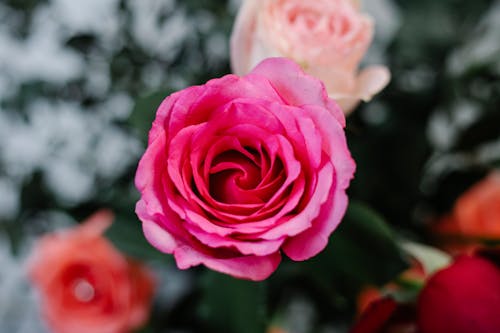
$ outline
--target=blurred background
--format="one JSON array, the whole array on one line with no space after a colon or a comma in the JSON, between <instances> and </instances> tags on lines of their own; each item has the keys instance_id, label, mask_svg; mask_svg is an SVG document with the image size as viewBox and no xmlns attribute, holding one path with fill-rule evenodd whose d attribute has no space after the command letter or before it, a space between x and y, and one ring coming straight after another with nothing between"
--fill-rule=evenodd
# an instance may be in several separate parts
<instances>
[{"instance_id":1,"label":"blurred background","mask_svg":"<svg viewBox=\"0 0 500 333\"><path fill-rule=\"evenodd\" d=\"M178 272L172 260L148 246L133 210L139 195L132 184L136 166L144 147L156 107L167 94L230 72L228 40L239 2L218 0L0 0L0 333L45 332L33 293L24 277L24 259L37 235L72 225L104 207L116 212L116 221L107 235L120 250L149 264L160 278L151 320L142 332L221 332L264 332L263 323L277 320L294 333L346 331L355 314L355 295L364 283L384 283L404 266L390 242L392 233L429 243L428 225L451 207L457 197L494 167L500 167L500 0L365 0L362 7L376 19L376 35L365 64L386 64L392 71L392 83L370 103L362 105L347 119L348 142L359 169L350 189L351 200L364 207L350 212L347 219L356 220L359 214L366 214L394 230L390 232L353 223L336 237L358 235L353 243L331 242L334 248L309 263L282 266L266 285L237 281L199 268ZM351 261L340 270L331 266L343 260Z\"/></svg>"}]
</instances>

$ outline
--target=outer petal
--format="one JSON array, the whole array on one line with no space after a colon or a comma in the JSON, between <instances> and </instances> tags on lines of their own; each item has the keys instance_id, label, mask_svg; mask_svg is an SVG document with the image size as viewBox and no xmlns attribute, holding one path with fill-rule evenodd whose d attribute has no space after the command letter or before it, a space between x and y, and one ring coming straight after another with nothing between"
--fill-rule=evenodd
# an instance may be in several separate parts
<instances>
[{"instance_id":1,"label":"outer petal","mask_svg":"<svg viewBox=\"0 0 500 333\"><path fill-rule=\"evenodd\" d=\"M223 237L216 234L206 232L196 227L190 226L190 232L201 242L212 248L219 248L223 247L228 248L234 248L244 255L248 255L265 256L277 252L284 241L284 237L274 240L266 240L256 239L251 241L235 239L231 237Z\"/></svg>"},{"instance_id":2,"label":"outer petal","mask_svg":"<svg viewBox=\"0 0 500 333\"><path fill-rule=\"evenodd\" d=\"M185 94L185 90L180 92L177 92L166 97L162 102L158 108L155 119L153 122L152 127L148 135L148 145L152 144L153 141L160 135L165 135L165 126L167 117L169 117L172 109L176 107L179 97ZM197 87L192 87L187 89L195 90L200 89Z\"/></svg>"},{"instance_id":3,"label":"outer petal","mask_svg":"<svg viewBox=\"0 0 500 333\"><path fill-rule=\"evenodd\" d=\"M304 108L308 110L325 139L323 149L330 157L334 168L335 176L335 180L328 198L321 208L321 212L313 222L311 227L300 234L286 241L282 248L288 256L294 260L305 260L319 253L327 244L329 236L338 225L346 211L348 200L345 190L347 188L355 170L355 164L347 147L346 140L344 133L340 126L329 119L331 117L320 108L315 106L308 106Z\"/></svg>"},{"instance_id":4,"label":"outer petal","mask_svg":"<svg viewBox=\"0 0 500 333\"><path fill-rule=\"evenodd\" d=\"M333 122L331 116L320 107L312 105L302 107L309 113L310 117L314 120L315 124L320 131L323 138L323 150L331 159L335 170L338 188L346 189L349 185L349 183L353 176L356 166L348 148L344 131L338 123Z\"/></svg>"},{"instance_id":5,"label":"outer petal","mask_svg":"<svg viewBox=\"0 0 500 333\"><path fill-rule=\"evenodd\" d=\"M348 200L347 196L344 190L337 190L336 192L332 192L329 197L327 202L322 207L319 215L312 223L312 227L306 230L300 234L287 240L281 249L292 259L298 261L306 260L316 255L326 247L329 237L339 224L346 211Z\"/></svg>"},{"instance_id":6,"label":"outer petal","mask_svg":"<svg viewBox=\"0 0 500 333\"><path fill-rule=\"evenodd\" d=\"M330 111L337 121L343 126L345 126L345 117L342 111L334 101L329 98L325 87L323 83L317 79L306 74L297 64L290 60L285 58L268 58L255 67L252 71L246 78L252 81L254 76L261 76L267 78L278 93L288 104L296 106L311 105L321 106Z\"/></svg>"},{"instance_id":7,"label":"outer petal","mask_svg":"<svg viewBox=\"0 0 500 333\"><path fill-rule=\"evenodd\" d=\"M111 225L114 219L114 215L112 211L106 210L100 210L92 215L84 221L82 223L79 227L79 232L83 235L90 237L98 237L102 235Z\"/></svg>"},{"instance_id":8,"label":"outer petal","mask_svg":"<svg viewBox=\"0 0 500 333\"><path fill-rule=\"evenodd\" d=\"M337 102L346 115L348 115L354 111L355 109L359 104L361 100L358 97L354 96L350 96L348 97L336 97L338 98L333 97Z\"/></svg>"},{"instance_id":9,"label":"outer petal","mask_svg":"<svg viewBox=\"0 0 500 333\"><path fill-rule=\"evenodd\" d=\"M164 195L158 188L158 183L161 183L161 173L166 171L165 170L164 164L166 160L165 147L165 135L158 135L156 139L149 145L145 153L139 163L135 178L135 184L137 188L141 193L141 201L143 201L144 208L140 212L147 212L148 216L152 216L157 213L163 213L163 207L160 199ZM142 214L138 217L142 219Z\"/></svg>"},{"instance_id":10,"label":"outer petal","mask_svg":"<svg viewBox=\"0 0 500 333\"><path fill-rule=\"evenodd\" d=\"M232 276L238 278L260 281L266 279L275 271L281 260L281 256L279 252L266 256L244 256L224 258L220 258L200 252L191 247L184 246L177 249L174 254L177 264L180 269L184 269L201 264L203 264L209 268Z\"/></svg>"},{"instance_id":11,"label":"outer petal","mask_svg":"<svg viewBox=\"0 0 500 333\"><path fill-rule=\"evenodd\" d=\"M153 221L144 219L144 217L140 217L143 221L142 225L144 234L149 243L151 244L160 251L164 253L173 253L175 249L178 245L174 237L166 230ZM141 200L137 205L136 211L139 216L140 213Z\"/></svg>"},{"instance_id":12,"label":"outer petal","mask_svg":"<svg viewBox=\"0 0 500 333\"><path fill-rule=\"evenodd\" d=\"M384 66L370 66L360 71L360 72L357 78L357 94L364 102L370 101L372 97L386 87L390 81L391 77L390 71Z\"/></svg>"},{"instance_id":13,"label":"outer petal","mask_svg":"<svg viewBox=\"0 0 500 333\"><path fill-rule=\"evenodd\" d=\"M318 71L317 76L324 80L326 86L330 97L337 101L346 115L352 112L360 102L361 100L366 102L370 101L372 97L381 91L390 81L391 76L389 70L383 66L370 66L360 71L359 74L348 72L323 69Z\"/></svg>"}]
</instances>

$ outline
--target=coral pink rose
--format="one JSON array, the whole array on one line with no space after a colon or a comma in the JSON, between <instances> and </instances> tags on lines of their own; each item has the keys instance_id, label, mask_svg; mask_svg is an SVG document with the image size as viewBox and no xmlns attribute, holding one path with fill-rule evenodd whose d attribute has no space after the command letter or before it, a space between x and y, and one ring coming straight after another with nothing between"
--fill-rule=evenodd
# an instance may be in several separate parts
<instances>
[{"instance_id":1,"label":"coral pink rose","mask_svg":"<svg viewBox=\"0 0 500 333\"><path fill-rule=\"evenodd\" d=\"M500 171L494 171L487 177L476 184L458 198L454 205L452 213L446 216L442 217L438 223L432 226L432 231L439 236L443 236L440 245L450 251L467 251L467 249L472 248L482 240L500 240Z\"/></svg>"},{"instance_id":2,"label":"coral pink rose","mask_svg":"<svg viewBox=\"0 0 500 333\"><path fill-rule=\"evenodd\" d=\"M373 39L373 23L371 18L360 12L358 2L351 0L316 0L312 1L296 0L244 0L236 20L231 39L231 62L234 73L240 75L246 74L255 64L268 57L282 56L290 58L299 63L306 72L321 79L325 84L330 96L338 102L346 114L353 110L360 100L368 101L388 84L390 77L388 69L382 66L371 66L358 72L358 66Z\"/></svg>"},{"instance_id":3,"label":"coral pink rose","mask_svg":"<svg viewBox=\"0 0 500 333\"><path fill-rule=\"evenodd\" d=\"M36 244L29 262L29 276L40 293L43 313L52 331L56 333L125 333L141 326L148 319L150 303L153 295L153 278L150 272L140 264L127 259L101 235L112 221L113 215L102 210L80 226L70 230L44 236Z\"/></svg>"},{"instance_id":4,"label":"coral pink rose","mask_svg":"<svg viewBox=\"0 0 500 333\"><path fill-rule=\"evenodd\" d=\"M322 83L306 74L292 61L282 58L272 58L264 61L245 77L230 75L210 81L204 85L187 88L166 98L159 108L149 136L148 147L139 164L136 176L136 185L142 195L135 209L143 224L143 229L148 241L163 252L173 254L179 268L183 269L200 264L235 277L257 280L266 279L278 266L282 251L294 260L305 260L319 253L327 244L329 236L341 221L347 206L346 190L353 175L355 166L347 146L344 130L345 117L336 104L329 99Z\"/></svg>"},{"instance_id":5,"label":"coral pink rose","mask_svg":"<svg viewBox=\"0 0 500 333\"><path fill-rule=\"evenodd\" d=\"M495 333L500 332L500 268L494 262L480 256L464 256L459 258L450 266L438 272L430 278L420 295L418 303L418 325L420 333L440 333L444 332L465 333Z\"/></svg>"},{"instance_id":6,"label":"coral pink rose","mask_svg":"<svg viewBox=\"0 0 500 333\"><path fill-rule=\"evenodd\" d=\"M500 171L492 173L486 178L474 186L459 198L456 203L454 208L453 215L457 222L458 228L462 234L473 236L489 238L500 239Z\"/></svg>"}]
</instances>

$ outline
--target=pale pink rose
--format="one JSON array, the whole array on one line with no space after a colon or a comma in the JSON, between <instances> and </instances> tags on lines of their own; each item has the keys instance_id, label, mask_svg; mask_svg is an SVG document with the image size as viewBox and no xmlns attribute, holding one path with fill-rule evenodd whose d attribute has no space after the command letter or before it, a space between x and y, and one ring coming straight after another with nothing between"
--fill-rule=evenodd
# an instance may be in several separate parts
<instances>
[{"instance_id":1,"label":"pale pink rose","mask_svg":"<svg viewBox=\"0 0 500 333\"><path fill-rule=\"evenodd\" d=\"M127 333L141 326L147 320L154 290L154 280L152 274L142 265L125 257L101 235L111 223L114 216L109 212L101 211L76 228L43 236L34 247L29 263L30 278L40 294L42 311L53 333Z\"/></svg>"},{"instance_id":2,"label":"pale pink rose","mask_svg":"<svg viewBox=\"0 0 500 333\"><path fill-rule=\"evenodd\" d=\"M370 17L360 12L359 2L351 0L244 0L236 20L231 38L231 61L233 72L238 75L246 74L252 67L263 59L269 57L284 56L292 59L299 63L306 72L322 80L326 86L329 95L338 102L346 114L352 111L361 100L368 101L388 84L390 77L388 69L383 66L370 66L358 72L358 67L373 38L373 22Z\"/></svg>"},{"instance_id":3,"label":"pale pink rose","mask_svg":"<svg viewBox=\"0 0 500 333\"><path fill-rule=\"evenodd\" d=\"M212 269L237 277L254 280L264 280L278 267L282 251L294 260L305 260L319 253L327 244L329 236L341 221L347 206L346 190L353 175L355 166L347 146L344 130L345 118L336 103L329 98L323 85L320 81L306 74L292 61L282 58L272 58L264 61L245 77L230 75L210 81L204 85L191 87L171 95L160 105L150 133L148 146L139 164L135 182L142 196L136 207L136 213L142 221L146 238L160 251L174 255L180 269L202 264Z\"/></svg>"}]
</instances>

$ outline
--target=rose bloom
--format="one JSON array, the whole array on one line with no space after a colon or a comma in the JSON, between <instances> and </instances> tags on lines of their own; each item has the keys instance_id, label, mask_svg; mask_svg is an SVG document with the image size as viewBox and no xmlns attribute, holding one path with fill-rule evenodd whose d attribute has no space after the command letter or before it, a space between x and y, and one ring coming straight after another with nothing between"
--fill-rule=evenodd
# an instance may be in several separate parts
<instances>
[{"instance_id":1,"label":"rose bloom","mask_svg":"<svg viewBox=\"0 0 500 333\"><path fill-rule=\"evenodd\" d=\"M468 238L497 240L500 239L500 171L494 171L487 177L475 185L459 197L454 206L452 214L444 217L433 227L433 231L440 235L457 236L465 240Z\"/></svg>"},{"instance_id":2,"label":"rose bloom","mask_svg":"<svg viewBox=\"0 0 500 333\"><path fill-rule=\"evenodd\" d=\"M349 332L352 333L417 333L415 314L415 306L410 303L399 303L390 296L405 293L404 286L410 285L415 286L424 284L428 274L425 266L414 257L411 262L411 266L397 277L396 282L391 282L385 285L381 288L373 286L366 286L360 293L357 298L358 320Z\"/></svg>"},{"instance_id":3,"label":"rose bloom","mask_svg":"<svg viewBox=\"0 0 500 333\"><path fill-rule=\"evenodd\" d=\"M358 66L372 41L374 28L372 18L360 12L359 2L352 0L316 0L312 1L296 0L244 0L236 19L231 38L231 61L233 72L238 75L246 74L256 64L266 57L282 56L290 58L299 63L306 72L321 79L325 84L331 98L336 100L346 114L352 111L361 100L368 101L388 84L390 77L388 69L383 66L370 66L358 72Z\"/></svg>"},{"instance_id":4,"label":"rose bloom","mask_svg":"<svg viewBox=\"0 0 500 333\"><path fill-rule=\"evenodd\" d=\"M380 296L371 300L358 321L350 331L352 333L441 333L445 332L462 333L495 333L500 332L500 318L499 314L500 304L500 248L476 249L473 253L460 256L451 264L437 271L426 280L415 302L400 303L389 296Z\"/></svg>"},{"instance_id":5,"label":"rose bloom","mask_svg":"<svg viewBox=\"0 0 500 333\"><path fill-rule=\"evenodd\" d=\"M438 272L432 276L420 294L418 305L418 321L419 333L440 333L444 332L465 333L495 333L500 332L500 268L494 262L480 256L464 256L459 258L450 266ZM500 255L496 260L500 259Z\"/></svg>"},{"instance_id":6,"label":"rose bloom","mask_svg":"<svg viewBox=\"0 0 500 333\"><path fill-rule=\"evenodd\" d=\"M282 58L272 58L264 61L245 77L230 75L210 81L204 85L191 87L171 95L160 105L150 133L148 146L139 164L136 176L136 185L142 195L135 209L142 222L146 238L159 250L174 255L179 268L184 269L200 264L235 277L256 280L266 279L278 266L282 251L294 260L305 260L319 253L327 244L329 236L341 221L347 206L346 190L353 175L355 166L347 146L344 130L345 118L335 102L329 99L322 83L306 74L292 61Z\"/></svg>"},{"instance_id":7,"label":"rose bloom","mask_svg":"<svg viewBox=\"0 0 500 333\"><path fill-rule=\"evenodd\" d=\"M110 212L101 211L76 228L44 236L36 244L29 262L29 275L41 298L41 308L50 328L56 333L125 333L141 326L147 320L155 282L150 272L143 266L126 258L101 235L111 223L113 216Z\"/></svg>"}]
</instances>

